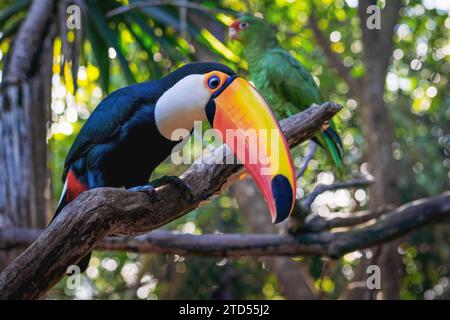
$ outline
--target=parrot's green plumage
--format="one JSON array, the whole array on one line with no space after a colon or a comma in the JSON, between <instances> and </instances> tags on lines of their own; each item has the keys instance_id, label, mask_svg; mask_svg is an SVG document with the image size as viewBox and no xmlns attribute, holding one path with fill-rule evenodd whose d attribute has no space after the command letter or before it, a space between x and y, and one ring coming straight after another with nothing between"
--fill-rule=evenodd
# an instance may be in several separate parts
<instances>
[{"instance_id":1,"label":"parrot's green plumage","mask_svg":"<svg viewBox=\"0 0 450 320\"><path fill-rule=\"evenodd\" d=\"M323 100L317 85L307 69L284 49L280 45L276 37L276 32L273 27L257 17L249 16L243 16L234 22L230 27L230 37L235 38L243 43L243 54L248 63L250 75L256 87L268 101L278 119L282 119L304 110L313 104L322 104ZM330 121L330 127L315 136L314 140L324 149L331 162L337 170L339 175L343 174L342 152L342 145L339 137L334 129L334 125Z\"/></svg>"}]
</instances>

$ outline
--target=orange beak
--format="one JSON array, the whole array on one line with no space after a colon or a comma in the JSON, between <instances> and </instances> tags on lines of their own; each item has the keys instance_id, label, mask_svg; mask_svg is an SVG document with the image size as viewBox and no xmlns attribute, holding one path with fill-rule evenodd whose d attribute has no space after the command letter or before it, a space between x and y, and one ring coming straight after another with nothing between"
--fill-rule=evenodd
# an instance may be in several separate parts
<instances>
[{"instance_id":1,"label":"orange beak","mask_svg":"<svg viewBox=\"0 0 450 320\"><path fill-rule=\"evenodd\" d=\"M265 100L254 87L241 77L230 78L229 84L213 98L215 103L214 119L210 119L213 128L221 132L225 142L231 149L237 158L245 167L256 182L264 196L269 206L273 222L278 223L286 219L290 214L293 208L296 196L296 184L295 173L287 142L274 115Z\"/></svg>"}]
</instances>

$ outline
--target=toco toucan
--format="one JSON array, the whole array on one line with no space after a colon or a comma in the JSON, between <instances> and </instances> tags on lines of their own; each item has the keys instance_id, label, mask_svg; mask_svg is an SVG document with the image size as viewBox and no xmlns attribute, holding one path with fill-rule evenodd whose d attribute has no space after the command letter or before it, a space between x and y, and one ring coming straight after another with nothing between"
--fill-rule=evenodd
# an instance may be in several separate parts
<instances>
[{"instance_id":1,"label":"toco toucan","mask_svg":"<svg viewBox=\"0 0 450 320\"><path fill-rule=\"evenodd\" d=\"M154 169L171 154L172 150L184 137L171 135L177 129L184 129L188 132L192 131L195 121L207 120L216 131L221 133L224 141L244 165L257 183L266 199L275 223L283 221L291 212L295 199L295 173L287 143L273 114L261 95L246 81L225 65L210 62L188 64L178 69L161 79L128 86L120 89L107 96L96 108L80 131L69 152L64 165L63 180L64 186L60 202L55 214L55 218L62 209L85 190L101 187L123 187L138 191L150 187L148 181ZM77 263L84 272L89 262L90 254ZM252 140L241 132L254 129L257 140ZM238 130L240 134L228 135L228 130Z\"/></svg>"},{"instance_id":2,"label":"toco toucan","mask_svg":"<svg viewBox=\"0 0 450 320\"><path fill-rule=\"evenodd\" d=\"M229 28L229 36L231 40L235 39L243 43L243 54L248 63L250 74L256 87L268 101L279 120L304 110L313 104L322 104L323 100L318 87L313 78L305 67L286 50L282 48L277 39L275 29L270 25L261 19L250 15L245 15L234 21ZM343 175L344 169L342 160L343 150L341 140L334 128L334 123L330 121L330 126L313 138L323 149L339 175Z\"/></svg>"}]
</instances>

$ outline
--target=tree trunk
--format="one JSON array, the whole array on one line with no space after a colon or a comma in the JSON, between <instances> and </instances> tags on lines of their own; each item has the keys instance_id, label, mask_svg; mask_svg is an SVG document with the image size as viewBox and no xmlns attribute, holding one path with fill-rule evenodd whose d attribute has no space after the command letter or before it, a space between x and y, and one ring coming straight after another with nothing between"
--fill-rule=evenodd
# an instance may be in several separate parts
<instances>
[{"instance_id":1,"label":"tree trunk","mask_svg":"<svg viewBox=\"0 0 450 320\"><path fill-rule=\"evenodd\" d=\"M393 47L393 39L394 27L398 21L401 4L400 0L387 1L386 6L381 12L381 29L368 29L366 23L368 16L367 7L376 3L376 1L368 0L361 0L359 8L361 23L364 52L363 59L366 71L359 100L361 104L362 119L367 146L368 161L371 174L375 177L375 182L370 189L370 207L374 209L390 204L397 205L400 201L400 195L397 183L398 179L398 164L393 157L392 145L394 141L393 128L388 109L383 97L386 77ZM374 263L380 265L382 278L381 285L384 299L398 299L399 295L402 264L397 251L398 241L383 246L380 250L378 259L363 259L362 263L364 267ZM350 296L354 298L363 298L372 297L371 293L367 295L366 290L361 290L362 295ZM362 271L362 276L366 278L366 273ZM377 247L372 252L378 252Z\"/></svg>"},{"instance_id":2,"label":"tree trunk","mask_svg":"<svg viewBox=\"0 0 450 320\"><path fill-rule=\"evenodd\" d=\"M47 164L46 124L51 100L51 87L54 27L51 23L51 16L54 6L54 1L34 1L29 10L28 15L18 31L7 57L7 61L0 93L0 198L0 228L20 227L43 228L46 224L46 214L50 207L50 199L49 178ZM0 270L4 269L19 252L14 251L7 253L0 252Z\"/></svg>"}]
</instances>

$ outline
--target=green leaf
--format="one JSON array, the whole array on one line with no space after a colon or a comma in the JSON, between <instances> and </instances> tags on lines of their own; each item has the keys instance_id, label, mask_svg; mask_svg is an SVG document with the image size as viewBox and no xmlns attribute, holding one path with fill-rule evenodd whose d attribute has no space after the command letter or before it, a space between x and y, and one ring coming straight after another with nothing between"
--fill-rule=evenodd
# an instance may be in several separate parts
<instances>
[{"instance_id":1,"label":"green leaf","mask_svg":"<svg viewBox=\"0 0 450 320\"><path fill-rule=\"evenodd\" d=\"M96 33L91 21L88 21L87 26L87 36L92 47L93 54L100 70L100 83L102 88L105 93L109 93L110 68L110 62L108 56L108 46L99 35L100 34Z\"/></svg>"},{"instance_id":2,"label":"green leaf","mask_svg":"<svg viewBox=\"0 0 450 320\"><path fill-rule=\"evenodd\" d=\"M124 73L125 78L128 83L135 83L136 80L129 67L128 62L125 57L123 50L120 45L119 38L117 30L109 27L103 13L99 9L97 5L91 2L91 4L88 11L94 25L95 29L104 40L108 46L113 48L116 52L122 69ZM103 58L108 60L108 54Z\"/></svg>"},{"instance_id":3,"label":"green leaf","mask_svg":"<svg viewBox=\"0 0 450 320\"><path fill-rule=\"evenodd\" d=\"M12 4L6 7L4 10L0 11L0 27L11 17L26 7L30 4L31 0L17 0Z\"/></svg>"}]
</instances>

